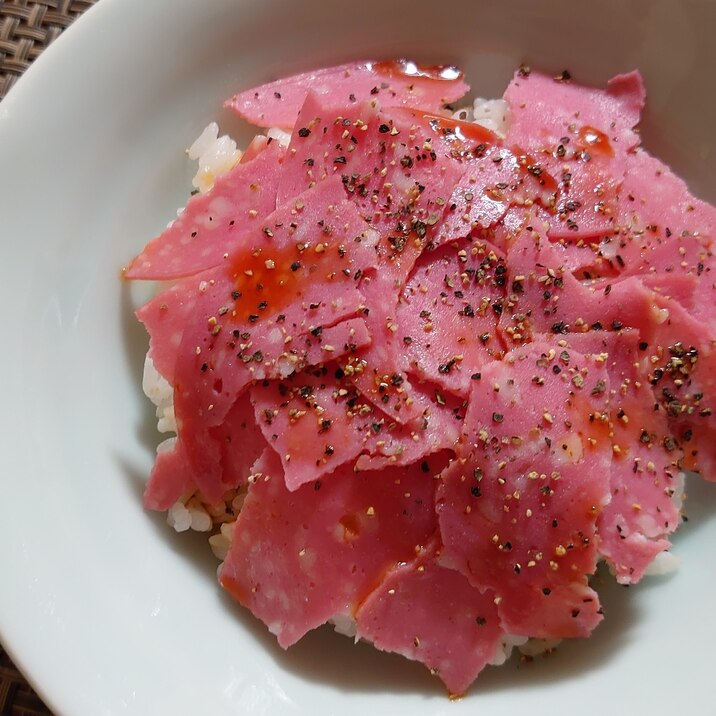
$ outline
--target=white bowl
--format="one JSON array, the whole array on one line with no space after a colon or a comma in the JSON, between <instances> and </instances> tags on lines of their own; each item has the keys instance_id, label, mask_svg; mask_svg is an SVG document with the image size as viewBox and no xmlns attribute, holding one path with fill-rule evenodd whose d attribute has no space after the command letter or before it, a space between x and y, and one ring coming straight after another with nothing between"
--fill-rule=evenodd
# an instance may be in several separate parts
<instances>
[{"instance_id":1,"label":"white bowl","mask_svg":"<svg viewBox=\"0 0 716 716\"><path fill-rule=\"evenodd\" d=\"M223 99L238 90L285 73L353 58L405 55L429 62L455 62L465 67L476 94L498 96L520 62L553 72L568 68L579 81L601 83L617 72L640 68L650 96L643 124L644 144L682 174L701 198L716 201L716 103L714 93L716 2L608 2L512 1L326 3L322 0L101 0L43 55L0 105L0 290L3 333L0 415L0 639L54 710L75 716L106 714L465 714L579 714L705 712L713 710L712 646L716 641L716 577L711 556L716 540L716 487L693 483L689 503L690 521L674 541L684 563L679 573L624 590L602 575L606 620L589 641L566 645L548 659L486 671L463 700L449 704L440 686L422 668L321 629L284 654L256 621L222 594L215 582L215 561L203 539L173 534L161 517L142 511L141 494L156 443L151 412L139 389L146 337L131 313L147 290L122 284L119 270L145 241L165 225L189 192L190 170L182 151L212 118L231 130L239 127L220 107Z\"/></svg>"}]
</instances>

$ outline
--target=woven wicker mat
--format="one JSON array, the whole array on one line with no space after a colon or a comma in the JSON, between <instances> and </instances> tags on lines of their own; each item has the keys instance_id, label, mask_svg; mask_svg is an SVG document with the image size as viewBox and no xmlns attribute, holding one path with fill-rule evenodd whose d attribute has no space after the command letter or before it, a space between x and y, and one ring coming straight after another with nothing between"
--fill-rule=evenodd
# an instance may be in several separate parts
<instances>
[{"instance_id":1,"label":"woven wicker mat","mask_svg":"<svg viewBox=\"0 0 716 716\"><path fill-rule=\"evenodd\" d=\"M16 716L34 716L40 714L46 715L51 713L45 706L13 664L1 646L0 648L0 714Z\"/></svg>"},{"instance_id":2,"label":"woven wicker mat","mask_svg":"<svg viewBox=\"0 0 716 716\"><path fill-rule=\"evenodd\" d=\"M0 101L16 80L50 43L77 17L93 5L96 0L44 0L40 2L29 2L22 0L0 0ZM4 715L11 712L0 711Z\"/></svg>"},{"instance_id":3,"label":"woven wicker mat","mask_svg":"<svg viewBox=\"0 0 716 716\"><path fill-rule=\"evenodd\" d=\"M28 2L24 0L0 0L0 101L15 81L52 41L81 14L94 4L95 0L44 0L40 2ZM30 716L51 714L0 646L0 716Z\"/></svg>"}]
</instances>

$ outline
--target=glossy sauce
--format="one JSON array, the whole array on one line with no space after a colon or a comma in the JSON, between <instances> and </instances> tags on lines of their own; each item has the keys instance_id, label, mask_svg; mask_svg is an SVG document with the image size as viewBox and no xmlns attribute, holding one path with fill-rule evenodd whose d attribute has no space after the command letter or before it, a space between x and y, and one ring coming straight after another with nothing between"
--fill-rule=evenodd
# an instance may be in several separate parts
<instances>
[{"instance_id":1,"label":"glossy sauce","mask_svg":"<svg viewBox=\"0 0 716 716\"><path fill-rule=\"evenodd\" d=\"M336 252L336 246L330 247L320 253L315 250L318 244L309 246L302 251L296 245L280 248L268 246L258 250L237 252L232 258L228 273L232 279L234 294L235 317L241 322L247 321L254 323L287 307L301 299L309 279L313 282L320 279L311 276L318 269L318 263L332 252Z\"/></svg>"},{"instance_id":2,"label":"glossy sauce","mask_svg":"<svg viewBox=\"0 0 716 716\"><path fill-rule=\"evenodd\" d=\"M433 131L449 141L459 141L465 144L470 143L474 143L486 145L492 145L499 141L495 133L479 124L452 118L428 114L423 114Z\"/></svg>"},{"instance_id":3,"label":"glossy sauce","mask_svg":"<svg viewBox=\"0 0 716 716\"><path fill-rule=\"evenodd\" d=\"M608 136L599 130L591 126L585 125L578 131L578 142L592 155L614 156L614 151Z\"/></svg>"},{"instance_id":4,"label":"glossy sauce","mask_svg":"<svg viewBox=\"0 0 716 716\"><path fill-rule=\"evenodd\" d=\"M377 73L392 77L396 76L420 78L425 80L444 81L453 81L462 80L463 76L463 72L454 66L432 65L434 66L421 65L408 60L391 60L368 63L367 67Z\"/></svg>"},{"instance_id":5,"label":"glossy sauce","mask_svg":"<svg viewBox=\"0 0 716 716\"><path fill-rule=\"evenodd\" d=\"M519 147L515 146L513 149L516 159L518 170L525 179L530 179L537 182L543 190L549 193L554 193L558 191L558 181L531 155L526 153Z\"/></svg>"}]
</instances>

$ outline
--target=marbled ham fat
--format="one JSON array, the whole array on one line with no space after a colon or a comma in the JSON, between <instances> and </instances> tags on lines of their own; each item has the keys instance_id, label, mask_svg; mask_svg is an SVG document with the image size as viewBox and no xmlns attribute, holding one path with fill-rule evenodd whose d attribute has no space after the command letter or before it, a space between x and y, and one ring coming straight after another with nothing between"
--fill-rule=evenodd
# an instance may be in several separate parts
<instances>
[{"instance_id":1,"label":"marbled ham fat","mask_svg":"<svg viewBox=\"0 0 716 716\"><path fill-rule=\"evenodd\" d=\"M150 334L150 358L173 389L178 436L158 454L145 496L146 507L163 510L192 494L217 511L246 495L220 575L222 586L268 625L284 648L332 618L355 621L358 636L425 664L453 694L462 694L512 634L547 639L588 636L604 616L590 580L604 558L621 584L637 583L679 525L683 468L696 469L716 480L713 248L715 211L639 145L638 124L645 93L638 72L617 76L603 90L581 87L569 79L520 70L504 93L512 118L503 136L453 118L445 106L468 91L459 71L400 62L366 62L310 72L239 93L226 104L259 127L281 127L291 133L287 149L258 134L241 161L204 196L192 198L179 218L128 266L126 278L176 280L136 313Z\"/></svg>"}]
</instances>

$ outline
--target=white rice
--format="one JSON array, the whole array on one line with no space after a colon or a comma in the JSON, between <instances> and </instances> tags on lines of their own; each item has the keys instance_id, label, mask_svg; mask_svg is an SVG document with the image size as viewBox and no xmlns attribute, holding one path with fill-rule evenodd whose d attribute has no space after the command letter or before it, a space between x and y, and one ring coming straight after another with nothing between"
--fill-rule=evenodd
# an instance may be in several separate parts
<instances>
[{"instance_id":1,"label":"white rice","mask_svg":"<svg viewBox=\"0 0 716 716\"><path fill-rule=\"evenodd\" d=\"M237 147L236 142L227 135L219 136L219 129L216 123L212 122L204 130L187 151L189 158L198 162L198 169L192 181L193 186L202 193L206 193L212 188L217 177L231 170L239 161L243 153Z\"/></svg>"},{"instance_id":2,"label":"white rice","mask_svg":"<svg viewBox=\"0 0 716 716\"><path fill-rule=\"evenodd\" d=\"M478 97L474 101L472 107L462 108L453 113L453 117L460 120L476 123L494 132L503 138L509 125L509 105L504 99L487 99Z\"/></svg>"},{"instance_id":3,"label":"white rice","mask_svg":"<svg viewBox=\"0 0 716 716\"><path fill-rule=\"evenodd\" d=\"M288 147L290 142L291 134L287 132L280 128L269 128L266 133L269 138L277 140L283 147Z\"/></svg>"},{"instance_id":4,"label":"white rice","mask_svg":"<svg viewBox=\"0 0 716 716\"><path fill-rule=\"evenodd\" d=\"M145 361L143 375L143 391L156 407L157 428L160 433L177 432L176 420L174 413L173 388L167 380L157 371L151 358L147 355Z\"/></svg>"},{"instance_id":5,"label":"white rice","mask_svg":"<svg viewBox=\"0 0 716 716\"><path fill-rule=\"evenodd\" d=\"M357 624L354 618L348 615L342 614L337 614L327 621L334 626L335 631L340 634L355 639L357 634Z\"/></svg>"},{"instance_id":6,"label":"white rice","mask_svg":"<svg viewBox=\"0 0 716 716\"><path fill-rule=\"evenodd\" d=\"M678 570L682 562L681 558L669 551L665 551L658 554L645 570L644 574L648 576L659 576L672 573Z\"/></svg>"},{"instance_id":7,"label":"white rice","mask_svg":"<svg viewBox=\"0 0 716 716\"><path fill-rule=\"evenodd\" d=\"M502 666L510 657L514 648L523 646L529 641L528 637L517 635L504 634L497 646L495 653L492 658L488 663L494 666Z\"/></svg>"}]
</instances>

